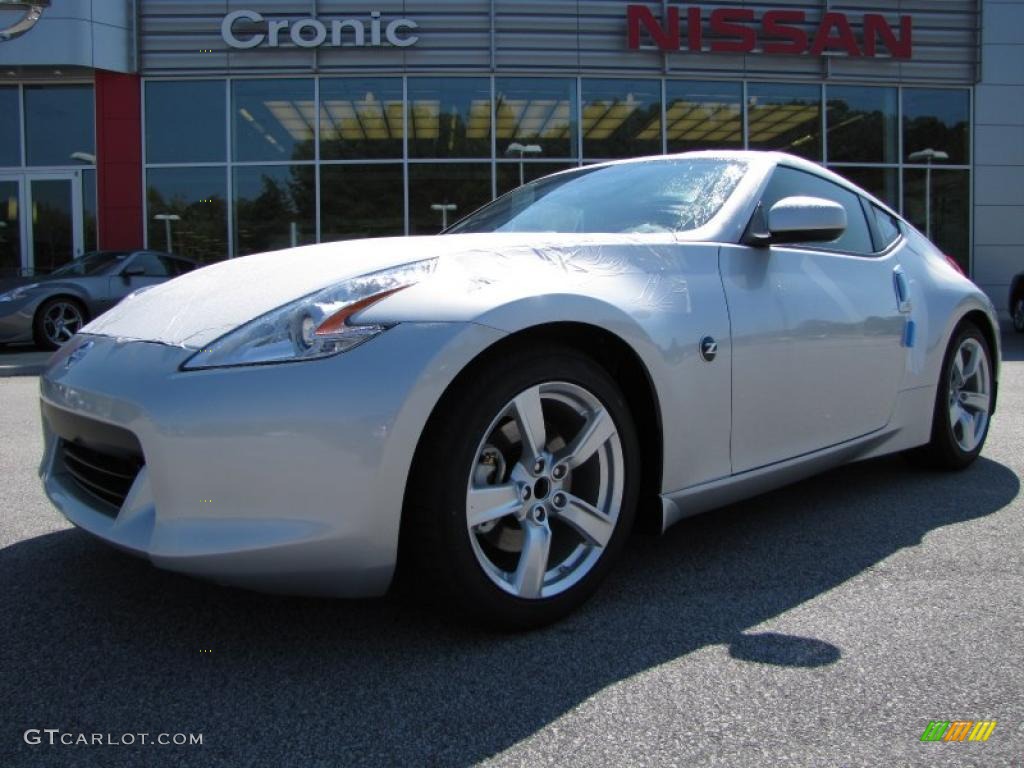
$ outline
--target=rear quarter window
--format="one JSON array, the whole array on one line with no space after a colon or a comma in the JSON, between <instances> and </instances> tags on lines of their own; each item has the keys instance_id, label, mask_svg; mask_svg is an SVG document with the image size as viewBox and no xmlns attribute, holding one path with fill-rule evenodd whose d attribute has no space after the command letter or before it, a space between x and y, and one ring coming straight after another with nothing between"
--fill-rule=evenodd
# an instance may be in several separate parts
<instances>
[{"instance_id":1,"label":"rear quarter window","mask_svg":"<svg viewBox=\"0 0 1024 768\"><path fill-rule=\"evenodd\" d=\"M901 235L901 231L898 220L894 216L872 204L869 204L873 215L880 240L878 250L883 251L890 247Z\"/></svg>"}]
</instances>

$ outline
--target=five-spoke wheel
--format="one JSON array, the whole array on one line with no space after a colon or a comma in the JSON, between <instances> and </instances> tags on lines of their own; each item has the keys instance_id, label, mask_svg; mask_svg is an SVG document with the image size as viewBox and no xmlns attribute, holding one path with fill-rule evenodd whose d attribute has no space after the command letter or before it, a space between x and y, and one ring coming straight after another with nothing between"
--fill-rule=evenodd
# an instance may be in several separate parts
<instances>
[{"instance_id":1,"label":"five-spoke wheel","mask_svg":"<svg viewBox=\"0 0 1024 768\"><path fill-rule=\"evenodd\" d=\"M987 432L991 395L991 374L987 351L978 339L968 336L961 341L953 357L950 369L948 389L949 422L955 441L964 452L973 452Z\"/></svg>"},{"instance_id":2,"label":"five-spoke wheel","mask_svg":"<svg viewBox=\"0 0 1024 768\"><path fill-rule=\"evenodd\" d=\"M933 419L931 441L910 455L926 464L940 469L963 469L974 461L981 451L987 436L993 403L994 385L991 351L983 334L973 323L965 322L955 332L944 357Z\"/></svg>"},{"instance_id":3,"label":"five-spoke wheel","mask_svg":"<svg viewBox=\"0 0 1024 768\"><path fill-rule=\"evenodd\" d=\"M626 539L635 513L639 474L638 445L631 413L618 386L606 370L581 352L561 346L544 346L536 349L520 348L477 368L449 393L421 441L406 497L403 556L411 561L418 588L427 587L486 623L511 628L535 626L556 620L583 602L598 584Z\"/></svg>"},{"instance_id":4,"label":"five-spoke wheel","mask_svg":"<svg viewBox=\"0 0 1024 768\"><path fill-rule=\"evenodd\" d=\"M622 500L624 471L622 446L613 418L597 397L579 385L555 380L529 387L512 398L492 421L479 444L469 479L466 499L467 523L474 553L481 568L498 587L520 597L532 599L556 595L582 579L596 563L613 535Z\"/></svg>"},{"instance_id":5,"label":"five-spoke wheel","mask_svg":"<svg viewBox=\"0 0 1024 768\"><path fill-rule=\"evenodd\" d=\"M56 349L72 338L85 324L85 314L80 304L73 300L60 297L56 297L48 300L41 305L36 313L33 330L35 343L39 347L45 349Z\"/></svg>"}]
</instances>

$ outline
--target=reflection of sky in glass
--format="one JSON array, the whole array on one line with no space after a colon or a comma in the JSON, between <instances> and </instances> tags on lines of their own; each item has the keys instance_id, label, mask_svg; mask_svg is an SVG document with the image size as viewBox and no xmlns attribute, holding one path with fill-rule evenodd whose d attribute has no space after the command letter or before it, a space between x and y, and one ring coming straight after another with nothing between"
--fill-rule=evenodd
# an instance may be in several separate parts
<instances>
[{"instance_id":1,"label":"reflection of sky in glass","mask_svg":"<svg viewBox=\"0 0 1024 768\"><path fill-rule=\"evenodd\" d=\"M311 159L313 155L312 142L315 130L314 85L311 79L234 80L232 109L233 113L234 156L236 160L245 161L261 160L280 161L294 159Z\"/></svg>"},{"instance_id":2,"label":"reflection of sky in glass","mask_svg":"<svg viewBox=\"0 0 1024 768\"><path fill-rule=\"evenodd\" d=\"M147 186L158 191L163 199L169 203L173 201L187 204L215 198L224 198L226 194L225 170L221 168L190 168L186 169L150 169L147 173ZM151 215L161 211L150 211Z\"/></svg>"},{"instance_id":3,"label":"reflection of sky in glass","mask_svg":"<svg viewBox=\"0 0 1024 768\"><path fill-rule=\"evenodd\" d=\"M20 166L20 140L19 129L20 119L18 100L18 89L14 87L0 87L0 166Z\"/></svg>"},{"instance_id":4,"label":"reflection of sky in glass","mask_svg":"<svg viewBox=\"0 0 1024 768\"><path fill-rule=\"evenodd\" d=\"M225 95L224 81L209 81L147 82L146 87L146 132L147 162L155 163L210 162L226 160L224 99Z\"/></svg>"},{"instance_id":5,"label":"reflection of sky in glass","mask_svg":"<svg viewBox=\"0 0 1024 768\"><path fill-rule=\"evenodd\" d=\"M951 127L961 122L967 123L969 116L969 95L967 90L948 90L908 88L903 90L903 110L905 119L910 120L919 117L934 117Z\"/></svg>"},{"instance_id":6,"label":"reflection of sky in glass","mask_svg":"<svg viewBox=\"0 0 1024 768\"><path fill-rule=\"evenodd\" d=\"M268 179L279 187L281 191L288 195L289 187L292 177L289 166L271 166L258 168L236 168L234 184L234 195L236 199L252 199L257 197L264 191L264 178Z\"/></svg>"},{"instance_id":7,"label":"reflection of sky in glass","mask_svg":"<svg viewBox=\"0 0 1024 768\"><path fill-rule=\"evenodd\" d=\"M66 165L93 164L95 156L93 91L92 85L79 85L57 86L47 85L43 86L28 86L24 87L27 152L28 165ZM74 153L84 153L90 159L72 158Z\"/></svg>"}]
</instances>

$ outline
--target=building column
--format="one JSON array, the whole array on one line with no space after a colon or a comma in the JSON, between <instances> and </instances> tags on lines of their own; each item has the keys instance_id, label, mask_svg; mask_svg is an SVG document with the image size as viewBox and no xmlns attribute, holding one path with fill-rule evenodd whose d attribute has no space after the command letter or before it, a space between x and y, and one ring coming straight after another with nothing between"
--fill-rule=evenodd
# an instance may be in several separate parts
<instances>
[{"instance_id":1,"label":"building column","mask_svg":"<svg viewBox=\"0 0 1024 768\"><path fill-rule=\"evenodd\" d=\"M143 247L143 220L141 134L141 84L139 75L96 70L95 76L98 213L98 236L100 249L135 249Z\"/></svg>"}]
</instances>

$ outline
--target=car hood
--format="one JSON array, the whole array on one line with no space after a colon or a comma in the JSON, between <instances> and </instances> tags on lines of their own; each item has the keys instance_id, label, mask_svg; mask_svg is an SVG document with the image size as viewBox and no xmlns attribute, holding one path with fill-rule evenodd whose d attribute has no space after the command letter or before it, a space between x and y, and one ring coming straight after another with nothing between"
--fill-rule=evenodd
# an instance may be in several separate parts
<instances>
[{"instance_id":1,"label":"car hood","mask_svg":"<svg viewBox=\"0 0 1024 768\"><path fill-rule=\"evenodd\" d=\"M645 272L653 265L622 259L618 244L652 244L649 236L611 235L484 234L375 239L321 244L231 259L202 268L129 297L84 327L85 333L199 349L254 318L311 293L353 277L423 259L439 258L438 273L450 279L455 272L473 280L474 274L506 275L542 267L579 274ZM652 259L661 258L656 247L640 249Z\"/></svg>"}]
</instances>

